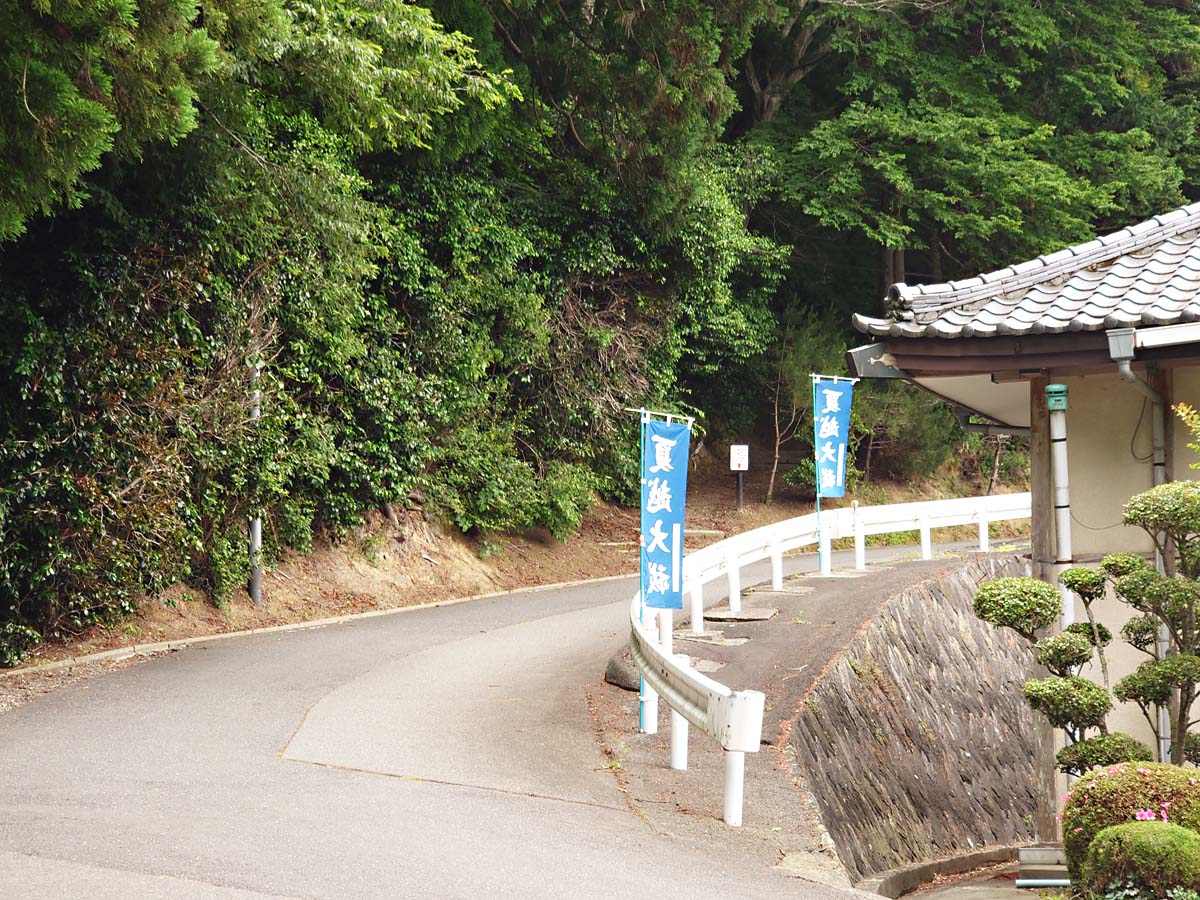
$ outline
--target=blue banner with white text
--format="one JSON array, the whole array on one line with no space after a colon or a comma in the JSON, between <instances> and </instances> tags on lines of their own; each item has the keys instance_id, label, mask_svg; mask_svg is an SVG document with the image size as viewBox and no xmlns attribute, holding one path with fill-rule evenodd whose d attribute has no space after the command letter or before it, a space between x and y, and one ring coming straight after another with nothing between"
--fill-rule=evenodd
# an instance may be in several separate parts
<instances>
[{"instance_id":1,"label":"blue banner with white text","mask_svg":"<svg viewBox=\"0 0 1200 900\"><path fill-rule=\"evenodd\" d=\"M682 575L684 514L690 438L688 425L651 419L642 425L641 494L641 547L640 560L641 594L646 607L664 609L683 609Z\"/></svg>"},{"instance_id":2,"label":"blue banner with white text","mask_svg":"<svg viewBox=\"0 0 1200 900\"><path fill-rule=\"evenodd\" d=\"M854 384L852 380L813 376L814 447L817 496L821 498L842 498L845 493L850 416Z\"/></svg>"}]
</instances>

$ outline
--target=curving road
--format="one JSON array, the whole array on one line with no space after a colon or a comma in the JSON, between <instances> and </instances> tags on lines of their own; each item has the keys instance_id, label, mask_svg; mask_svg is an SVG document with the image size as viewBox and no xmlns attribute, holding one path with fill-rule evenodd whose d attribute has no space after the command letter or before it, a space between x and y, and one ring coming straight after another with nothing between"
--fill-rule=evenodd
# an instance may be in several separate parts
<instances>
[{"instance_id":1,"label":"curving road","mask_svg":"<svg viewBox=\"0 0 1200 900\"><path fill-rule=\"evenodd\" d=\"M752 862L728 858L658 833L629 810L597 747L584 702L584 685L596 682L605 660L624 643L632 579L524 593L355 621L351 624L206 643L65 689L0 716L0 898L362 898L578 898L649 897L838 898L863 895L782 877Z\"/></svg>"}]
</instances>

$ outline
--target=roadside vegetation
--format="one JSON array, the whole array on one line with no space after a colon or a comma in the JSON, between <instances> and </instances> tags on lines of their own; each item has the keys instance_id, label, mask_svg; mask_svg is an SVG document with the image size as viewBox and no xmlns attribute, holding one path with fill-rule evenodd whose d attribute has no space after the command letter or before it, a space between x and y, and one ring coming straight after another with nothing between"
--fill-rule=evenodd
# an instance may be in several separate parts
<instances>
[{"instance_id":1,"label":"roadside vegetation","mask_svg":"<svg viewBox=\"0 0 1200 900\"><path fill-rule=\"evenodd\" d=\"M696 413L709 442L752 433L780 450L779 483L805 486L808 373L842 371L850 311L870 311L887 283L972 276L1180 205L1196 188L1198 12L1159 3L938 0L604 3L359 0L28 0L0 9L0 257L0 641L15 658L33 641L113 620L178 581L222 602L245 583L247 518L262 514L269 557L357 527L367 512L420 505L462 532L487 536L539 526L566 537L595 498L631 499L636 425L626 407L664 406ZM989 484L1021 477L1022 448L962 436L948 410L917 393L864 384L856 404L856 466L865 484L928 477L953 458L970 459Z\"/></svg>"}]
</instances>

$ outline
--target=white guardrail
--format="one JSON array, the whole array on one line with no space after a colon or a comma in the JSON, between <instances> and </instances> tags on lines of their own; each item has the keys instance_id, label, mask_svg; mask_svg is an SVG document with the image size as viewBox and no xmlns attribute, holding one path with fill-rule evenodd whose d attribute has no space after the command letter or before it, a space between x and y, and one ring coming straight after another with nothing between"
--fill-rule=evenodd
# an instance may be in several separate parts
<instances>
[{"instance_id":1,"label":"white guardrail","mask_svg":"<svg viewBox=\"0 0 1200 900\"><path fill-rule=\"evenodd\" d=\"M683 562L683 589L690 599L692 633L704 634L703 593L705 584L726 577L730 610L741 610L741 568L766 559L771 560L773 590L782 590L784 554L815 544L820 548L820 573L831 574L831 540L854 537L855 569L865 570L865 538L870 535L919 530L922 559L932 559L931 531L936 528L977 524L980 552L987 552L989 523L1031 517L1031 494L1025 493L863 507L856 505L822 512L818 531L818 516L811 514L775 523L728 538L688 555ZM645 734L657 733L659 695L671 708L671 767L686 771L689 722L719 742L725 752L723 820L731 826L741 826L744 782L744 754L759 750L765 697L760 691L735 691L693 669L689 656L673 654L673 611L643 608L639 594L633 597L630 612L632 657L642 676L640 727Z\"/></svg>"}]
</instances>

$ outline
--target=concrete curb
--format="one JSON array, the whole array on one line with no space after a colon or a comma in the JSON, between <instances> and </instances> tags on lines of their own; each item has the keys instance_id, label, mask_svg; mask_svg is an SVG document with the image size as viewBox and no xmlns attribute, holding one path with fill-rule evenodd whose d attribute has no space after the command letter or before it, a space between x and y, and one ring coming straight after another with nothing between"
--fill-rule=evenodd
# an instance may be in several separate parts
<instances>
[{"instance_id":1,"label":"concrete curb","mask_svg":"<svg viewBox=\"0 0 1200 900\"><path fill-rule=\"evenodd\" d=\"M542 585L505 591L493 592L405 606L254 629L237 630L168 641L147 643L52 661L26 667L0 670L0 680L33 673L48 672L108 661L119 661L138 656L145 656L174 651L197 644L258 635L313 629L363 620L476 601L632 579L638 576L634 573Z\"/></svg>"},{"instance_id":2,"label":"concrete curb","mask_svg":"<svg viewBox=\"0 0 1200 900\"><path fill-rule=\"evenodd\" d=\"M1027 844L1017 844L988 848L959 856L925 862L880 873L856 884L855 888L894 900L941 875L952 875L966 873L978 868L1016 860L1019 849Z\"/></svg>"}]
</instances>

